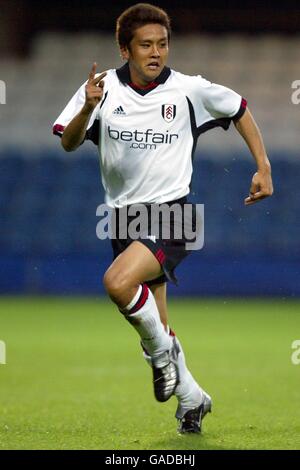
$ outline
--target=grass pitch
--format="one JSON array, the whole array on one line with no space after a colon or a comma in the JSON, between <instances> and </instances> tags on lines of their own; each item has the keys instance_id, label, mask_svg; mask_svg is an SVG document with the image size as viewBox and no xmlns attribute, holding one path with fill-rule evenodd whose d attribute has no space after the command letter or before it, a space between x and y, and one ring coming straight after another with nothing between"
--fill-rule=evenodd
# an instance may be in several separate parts
<instances>
[{"instance_id":1,"label":"grass pitch","mask_svg":"<svg viewBox=\"0 0 300 470\"><path fill-rule=\"evenodd\" d=\"M151 370L142 358L137 334L108 300L83 298L1 298L0 303L0 340L5 341L7 350L7 365L0 365L0 449L183 449L300 449L300 365L293 365L291 360L293 340L300 339L300 301L277 300L173 300L170 304L170 322L183 344L190 369L200 383L213 396L213 413L205 418L202 436L177 436L175 414L177 401L173 396L165 405L154 401L152 390Z\"/></svg>"}]
</instances>

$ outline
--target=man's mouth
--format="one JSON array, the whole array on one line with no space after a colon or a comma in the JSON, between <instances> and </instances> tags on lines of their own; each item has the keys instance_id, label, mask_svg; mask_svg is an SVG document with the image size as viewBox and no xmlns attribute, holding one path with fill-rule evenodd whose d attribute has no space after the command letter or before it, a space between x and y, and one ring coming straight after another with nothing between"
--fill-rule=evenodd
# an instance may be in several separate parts
<instances>
[{"instance_id":1,"label":"man's mouth","mask_svg":"<svg viewBox=\"0 0 300 470\"><path fill-rule=\"evenodd\" d=\"M152 62L150 62L147 66L149 69L154 71L158 69L159 69L160 66L158 62L154 61Z\"/></svg>"}]
</instances>

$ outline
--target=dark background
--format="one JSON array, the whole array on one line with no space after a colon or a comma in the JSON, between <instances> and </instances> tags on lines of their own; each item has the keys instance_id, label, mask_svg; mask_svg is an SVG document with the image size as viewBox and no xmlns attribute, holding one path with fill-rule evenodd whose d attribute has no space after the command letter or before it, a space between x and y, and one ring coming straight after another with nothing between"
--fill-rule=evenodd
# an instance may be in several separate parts
<instances>
[{"instance_id":1,"label":"dark background","mask_svg":"<svg viewBox=\"0 0 300 470\"><path fill-rule=\"evenodd\" d=\"M46 3L35 0L13 0L0 2L1 7L0 28L0 55L5 56L12 54L23 56L29 53L30 46L36 34L42 31L102 31L111 32L115 26L115 20L125 8L136 3L128 1L106 2L91 0L60 1L56 0ZM197 2L176 0L174 1L161 1L152 3L166 9L171 17L173 30L177 33L213 33L217 34L239 32L254 34L275 33L294 34L300 32L300 7L298 1L289 1L281 3L270 1L201 1Z\"/></svg>"}]
</instances>

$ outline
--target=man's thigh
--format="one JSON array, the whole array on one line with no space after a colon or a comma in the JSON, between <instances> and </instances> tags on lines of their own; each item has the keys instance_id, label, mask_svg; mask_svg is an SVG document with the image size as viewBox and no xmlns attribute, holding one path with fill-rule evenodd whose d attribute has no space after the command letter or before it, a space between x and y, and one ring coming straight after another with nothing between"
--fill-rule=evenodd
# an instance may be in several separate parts
<instances>
[{"instance_id":1,"label":"man's thigh","mask_svg":"<svg viewBox=\"0 0 300 470\"><path fill-rule=\"evenodd\" d=\"M133 241L112 263L108 271L113 271L115 276L121 276L124 280L124 276L132 286L133 285L152 280L162 275L162 269L160 263L151 251L142 243L138 241Z\"/></svg>"}]
</instances>

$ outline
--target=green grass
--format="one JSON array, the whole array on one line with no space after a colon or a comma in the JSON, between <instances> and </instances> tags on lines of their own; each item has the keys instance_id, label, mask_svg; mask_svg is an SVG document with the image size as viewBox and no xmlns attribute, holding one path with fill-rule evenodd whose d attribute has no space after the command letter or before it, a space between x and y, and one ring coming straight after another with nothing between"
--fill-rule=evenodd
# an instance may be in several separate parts
<instances>
[{"instance_id":1,"label":"green grass","mask_svg":"<svg viewBox=\"0 0 300 470\"><path fill-rule=\"evenodd\" d=\"M214 399L213 413L204 419L202 436L177 436L175 418L176 400L173 396L165 405L155 402L152 391L151 371L142 358L137 334L123 318L116 308L106 300L83 298L1 298L0 303L0 339L5 341L7 349L7 365L0 365L0 449L213 449L300 449L300 367L291 363L291 341L300 338L300 302L277 300L173 300L170 304L171 324L180 338L185 350L189 366L197 379Z\"/></svg>"}]
</instances>

